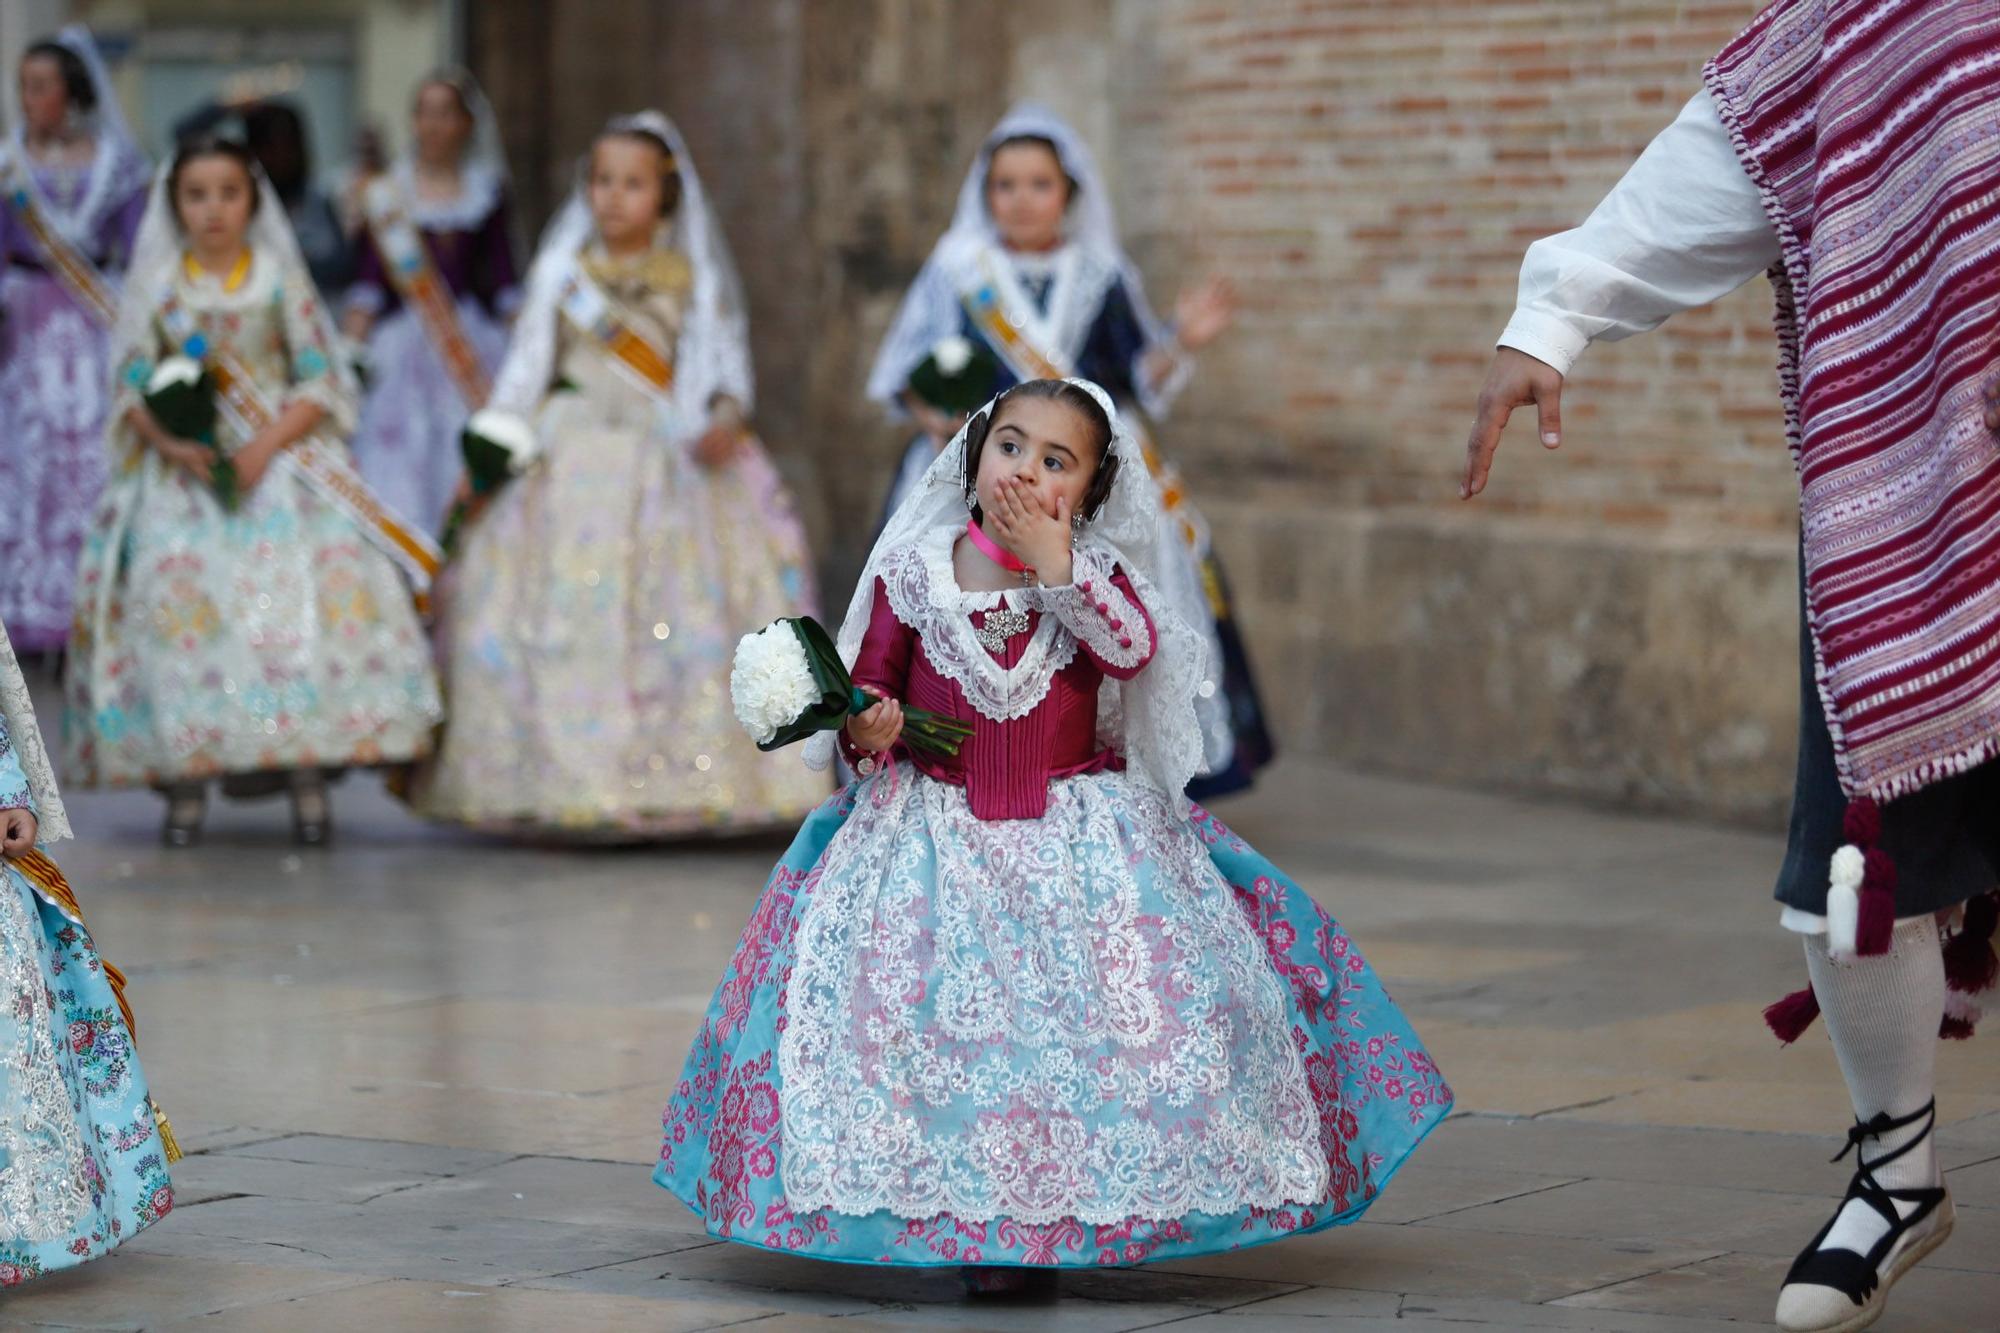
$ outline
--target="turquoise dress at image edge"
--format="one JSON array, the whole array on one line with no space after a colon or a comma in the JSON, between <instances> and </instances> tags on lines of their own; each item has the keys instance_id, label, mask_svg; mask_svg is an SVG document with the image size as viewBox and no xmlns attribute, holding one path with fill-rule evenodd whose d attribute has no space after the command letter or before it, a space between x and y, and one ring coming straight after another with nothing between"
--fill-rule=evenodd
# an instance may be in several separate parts
<instances>
[{"instance_id":1,"label":"turquoise dress at image edge","mask_svg":"<svg viewBox=\"0 0 2000 1333\"><path fill-rule=\"evenodd\" d=\"M0 1289L102 1256L167 1214L174 1205L165 1154L134 1044L88 930L55 903L44 898L12 863L0 859ZM30 793L4 722L0 720L0 809L32 808Z\"/></svg>"}]
</instances>

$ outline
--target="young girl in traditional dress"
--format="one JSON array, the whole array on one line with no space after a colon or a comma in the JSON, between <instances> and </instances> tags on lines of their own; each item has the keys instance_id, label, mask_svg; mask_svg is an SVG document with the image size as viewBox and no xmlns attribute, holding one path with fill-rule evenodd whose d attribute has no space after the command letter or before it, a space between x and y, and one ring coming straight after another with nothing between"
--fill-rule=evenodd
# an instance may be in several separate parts
<instances>
[{"instance_id":1,"label":"young girl in traditional dress","mask_svg":"<svg viewBox=\"0 0 2000 1333\"><path fill-rule=\"evenodd\" d=\"M1136 268L1121 249L1106 185L1087 146L1064 121L1037 105L1012 108L989 135L962 186L953 222L918 275L877 355L868 383L868 396L914 418L921 429L906 455L889 503L892 511L958 424L927 404L911 389L911 376L946 339L963 338L990 348L995 362L989 393L1024 379L1076 373L1103 385L1129 416L1135 407L1155 421L1163 418L1193 370L1193 355L1230 327L1235 300L1227 284L1214 278L1180 294L1171 325L1153 317ZM1159 475L1170 529L1182 538L1180 559L1162 574L1196 615L1194 626L1208 638L1214 679L1203 682L1197 706L1204 730L1204 762L1190 792L1201 800L1244 788L1273 754L1247 657L1230 612L1226 582L1200 515L1186 502L1180 481L1147 445L1147 462Z\"/></svg>"},{"instance_id":2,"label":"young girl in traditional dress","mask_svg":"<svg viewBox=\"0 0 2000 1333\"><path fill-rule=\"evenodd\" d=\"M69 679L68 746L74 773L88 785L156 785L169 795L166 841L184 846L198 835L207 780L221 778L231 795L289 789L298 840L314 844L328 836L325 770L406 762L425 753L442 705L408 580L423 583L437 556L423 538L374 501L350 466L342 440L353 424L357 390L279 206L242 145L212 138L185 146L155 183L120 311L110 446L114 475L85 548L79 584L79 627ZM199 361L218 384L218 447L171 435L142 398L158 364L172 356ZM237 496L218 490L218 461L227 453Z\"/></svg>"},{"instance_id":3,"label":"young girl in traditional dress","mask_svg":"<svg viewBox=\"0 0 2000 1333\"><path fill-rule=\"evenodd\" d=\"M71 834L34 716L32 702L4 628L0 626L0 1290L99 1257L167 1214L174 1204L167 1167L178 1155L151 1100L134 1045L132 1020L123 997L123 976L99 957L73 894L53 861L37 846Z\"/></svg>"},{"instance_id":4,"label":"young girl in traditional dress","mask_svg":"<svg viewBox=\"0 0 2000 1333\"><path fill-rule=\"evenodd\" d=\"M1123 1264L1230 1249L1354 1220L1449 1107L1452 1094L1348 937L1299 887L1183 795L1202 753L1194 706L1207 646L1158 572L1177 558L1141 448L1100 387L1077 380L1023 382L974 415L887 524L838 638L855 680L881 700L847 726L844 749L860 780L813 813L767 885L705 1019L668 1108L657 1181L702 1215L714 1235L766 1248L858 1263L967 1265L974 1290L1022 1285L1020 1268ZM975 729L954 760L898 747L903 703L953 717Z\"/></svg>"},{"instance_id":5,"label":"young girl in traditional dress","mask_svg":"<svg viewBox=\"0 0 2000 1333\"><path fill-rule=\"evenodd\" d=\"M442 529L461 471L459 432L469 414L484 404L507 340L504 320L513 315L520 297L511 242L506 172L494 116L476 83L463 70L445 69L428 74L417 86L412 119L413 147L362 195L362 238L355 281L346 294L346 332L368 345L369 385L353 447L360 473L384 501L434 531Z\"/></svg>"},{"instance_id":6,"label":"young girl in traditional dress","mask_svg":"<svg viewBox=\"0 0 2000 1333\"><path fill-rule=\"evenodd\" d=\"M465 524L441 604L440 653L452 715L436 759L414 782L415 808L435 818L542 837L631 840L767 827L796 821L825 795L825 782L780 758L759 753L733 721L726 685L737 636L780 616L811 611L815 600L803 533L776 472L746 423L752 391L746 318L733 266L684 143L667 118L651 112L614 121L591 148L582 183L542 243L492 408L537 442L538 458Z\"/></svg>"},{"instance_id":7,"label":"young girl in traditional dress","mask_svg":"<svg viewBox=\"0 0 2000 1333\"><path fill-rule=\"evenodd\" d=\"M0 445L0 476L6 479L8 502L0 508L0 612L26 653L59 649L69 634L78 554L106 475L101 443L107 405L108 356L118 277L124 268L145 202L150 168L129 134L89 32L78 25L29 48L20 65L21 117L0 154Z\"/></svg>"}]
</instances>

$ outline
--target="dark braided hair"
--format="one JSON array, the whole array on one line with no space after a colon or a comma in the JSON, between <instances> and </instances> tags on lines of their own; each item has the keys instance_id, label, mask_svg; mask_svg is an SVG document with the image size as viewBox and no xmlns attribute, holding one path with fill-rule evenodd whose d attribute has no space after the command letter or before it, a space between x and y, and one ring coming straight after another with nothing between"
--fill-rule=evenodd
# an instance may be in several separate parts
<instances>
[{"instance_id":1,"label":"dark braided hair","mask_svg":"<svg viewBox=\"0 0 2000 1333\"><path fill-rule=\"evenodd\" d=\"M1097 453L1097 466L1077 512L1087 522L1095 519L1108 499L1118 472L1118 458L1111 453L1114 426L1096 397L1078 385L1059 379L1026 380L1001 393L991 405L972 416L965 429L965 469L963 485L966 495L974 495L982 451L994 421L1010 398L1037 399L1060 403L1071 410L1091 429Z\"/></svg>"},{"instance_id":2,"label":"dark braided hair","mask_svg":"<svg viewBox=\"0 0 2000 1333\"><path fill-rule=\"evenodd\" d=\"M41 40L30 45L23 54L22 61L39 58L52 60L56 63L63 79L68 102L76 111L87 114L97 108L97 95L84 62L76 52L61 43L51 40Z\"/></svg>"}]
</instances>

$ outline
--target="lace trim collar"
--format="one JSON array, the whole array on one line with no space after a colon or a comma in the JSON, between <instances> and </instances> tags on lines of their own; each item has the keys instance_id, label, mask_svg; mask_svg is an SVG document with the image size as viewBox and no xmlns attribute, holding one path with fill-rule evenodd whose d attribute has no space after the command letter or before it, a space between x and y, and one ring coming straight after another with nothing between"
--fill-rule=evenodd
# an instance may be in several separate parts
<instances>
[{"instance_id":1,"label":"lace trim collar","mask_svg":"<svg viewBox=\"0 0 2000 1333\"><path fill-rule=\"evenodd\" d=\"M461 169L459 189L455 197L447 200L421 196L417 190L413 166L406 161L397 163L393 175L409 215L419 228L434 231L478 231L499 203L505 182L499 174L483 164L467 163Z\"/></svg>"},{"instance_id":2,"label":"lace trim collar","mask_svg":"<svg viewBox=\"0 0 2000 1333\"><path fill-rule=\"evenodd\" d=\"M1042 614L1014 666L1006 667L979 641L970 615L1004 606L1016 610L1043 610L1039 589L964 592L957 583L951 556L962 529L942 525L884 558L881 575L895 618L922 638L926 657L941 674L955 682L978 713L998 723L1028 715L1045 697L1055 675L1074 661L1078 642L1054 615Z\"/></svg>"}]
</instances>

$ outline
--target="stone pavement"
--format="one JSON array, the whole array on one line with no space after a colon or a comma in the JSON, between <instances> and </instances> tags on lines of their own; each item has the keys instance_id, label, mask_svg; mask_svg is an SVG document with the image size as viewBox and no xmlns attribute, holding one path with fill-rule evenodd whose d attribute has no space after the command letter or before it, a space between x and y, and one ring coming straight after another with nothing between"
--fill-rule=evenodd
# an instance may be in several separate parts
<instances>
[{"instance_id":1,"label":"stone pavement","mask_svg":"<svg viewBox=\"0 0 2000 1333\"><path fill-rule=\"evenodd\" d=\"M710 991L781 839L591 853L509 847L420 826L358 776L337 789L338 843L320 854L292 850L279 805L219 807L204 847L176 855L157 847L158 802L147 795L75 795L82 843L61 850L105 952L130 971L146 1067L191 1156L175 1170L180 1208L112 1258L0 1297L0 1327L403 1330L944 1328L1122 1330L1602 1329L1689 1332L1764 1323L1788 1257L1822 1223L1846 1173L1828 1163L1847 1112L1823 1035L1781 1052L1759 1029L1757 1007L1803 976L1797 944L1777 930L1765 886L1779 850L1775 836L1444 790L1292 761L1221 815L1342 918L1389 981L1458 1091L1459 1106L1359 1225L1202 1262L1066 1276L1058 1303L1024 1308L965 1303L951 1275L826 1265L716 1244L647 1176L658 1113ZM1884 1330L2000 1330L2000 1057L1990 1039L1943 1049L1940 1134L1961 1214L1956 1238L1900 1287Z\"/></svg>"}]
</instances>

